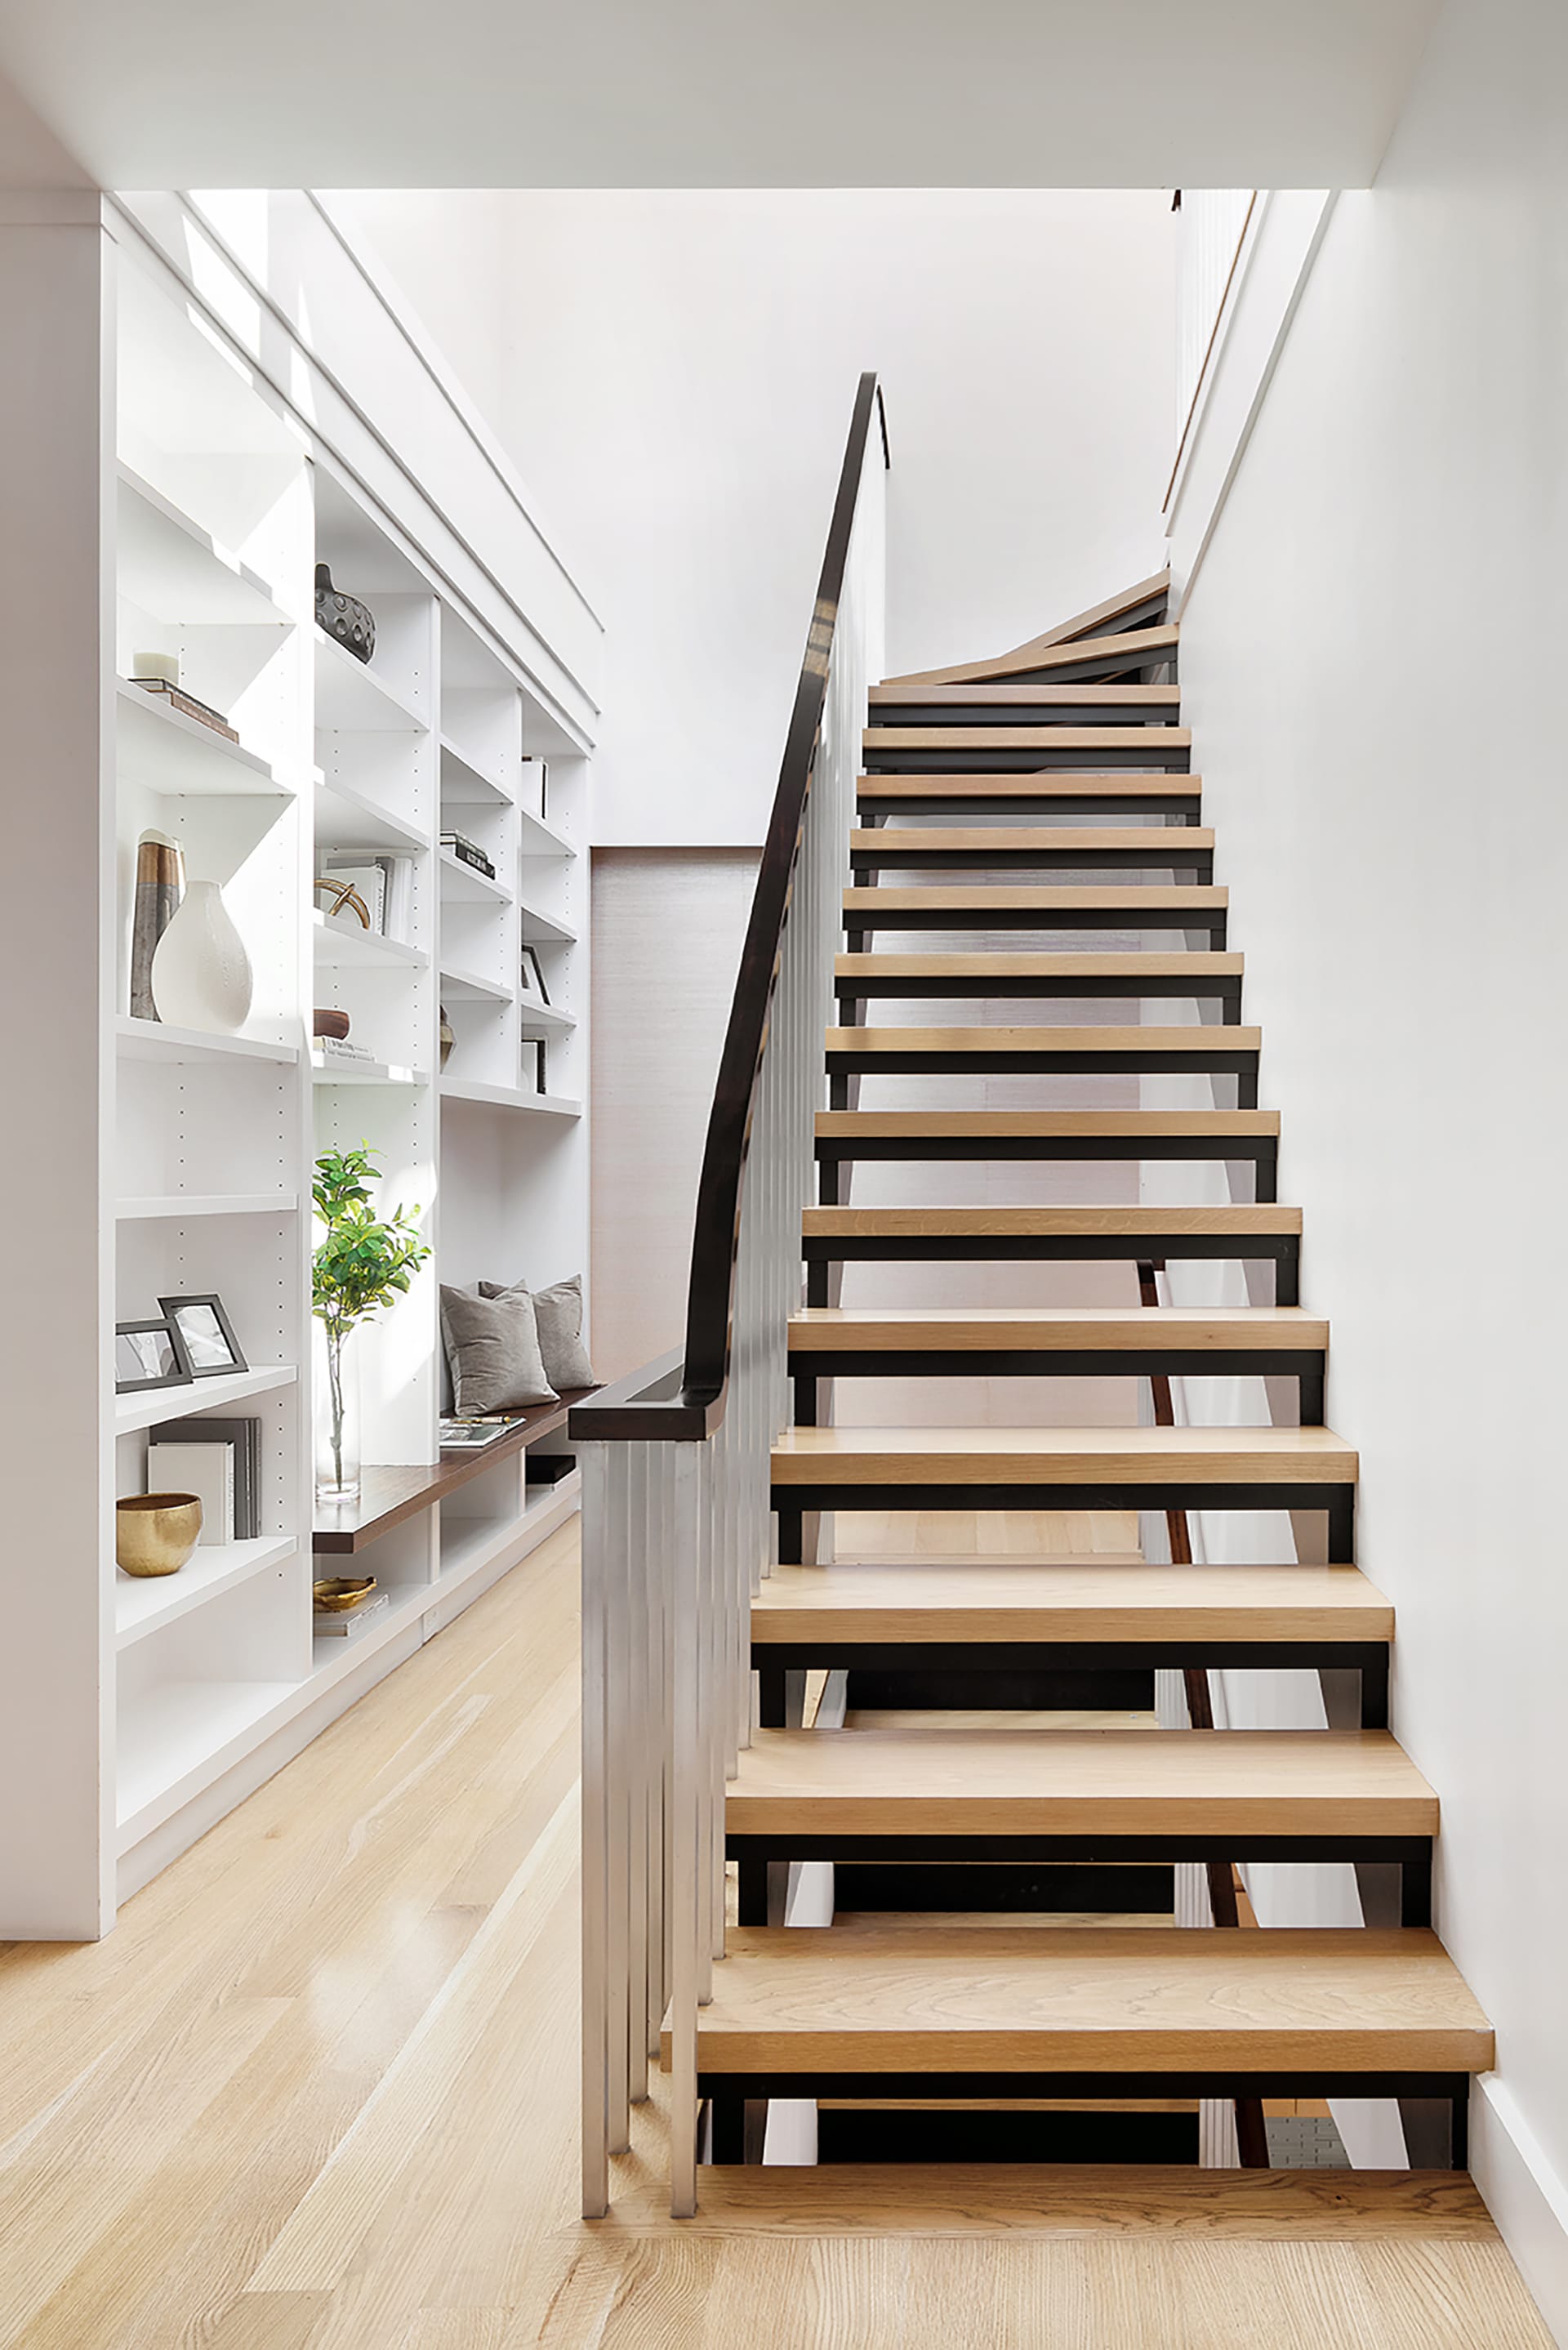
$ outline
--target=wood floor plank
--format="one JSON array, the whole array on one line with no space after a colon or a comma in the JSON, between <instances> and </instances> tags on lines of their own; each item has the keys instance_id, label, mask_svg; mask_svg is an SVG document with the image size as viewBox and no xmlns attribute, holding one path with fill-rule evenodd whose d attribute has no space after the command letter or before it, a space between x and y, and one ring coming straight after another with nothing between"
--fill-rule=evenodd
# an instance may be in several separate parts
<instances>
[{"instance_id":1,"label":"wood floor plank","mask_svg":"<svg viewBox=\"0 0 1568 2350\"><path fill-rule=\"evenodd\" d=\"M1411 2255L1367 2268L1368 2287L1397 2345L1541 2350L1548 2339L1472 2186L1461 2176L981 2171L929 2178L919 2169L705 2171L697 2220L671 2221L664 2191L664 2085L634 2115L634 2152L617 2162L613 2218L587 2226L576 2219L576 1926L570 1837L556 1821L573 1766L577 1555L569 1530L507 1578L130 1902L106 1942L0 1949L0 2336L19 2350L574 2350L604 2342L732 2350L767 2311L769 2350L840 2350L827 2323L872 2327L883 2292L943 2350L956 2340L944 2282L971 2272L915 2263L956 2242L993 2275L1013 2341L1081 2340L1147 2350L1167 2311L1199 2326L1242 2248L1296 2245L1315 2262L1331 2239ZM354 2244L342 2281L326 2289L254 2290L246 2282L305 2213L310 2237ZM519 1894L475 1960L476 1937L540 1842L566 1863L556 1898ZM1149 2281L1146 2253L1152 2237L1210 2250L1217 2268ZM909 1554L919 1546L917 1513L889 1511L880 1530ZM394 2099L404 2128L372 2177L366 2162ZM1063 1513L1019 1513L1040 1555ZM1302 2350L1301 2336L1261 2328L1251 2350ZM1129 1521L1105 1514L1105 1550L1130 1550ZM978 1562L1001 1528L968 1513ZM792 2243L805 2260L798 2273L774 2258Z\"/></svg>"}]
</instances>

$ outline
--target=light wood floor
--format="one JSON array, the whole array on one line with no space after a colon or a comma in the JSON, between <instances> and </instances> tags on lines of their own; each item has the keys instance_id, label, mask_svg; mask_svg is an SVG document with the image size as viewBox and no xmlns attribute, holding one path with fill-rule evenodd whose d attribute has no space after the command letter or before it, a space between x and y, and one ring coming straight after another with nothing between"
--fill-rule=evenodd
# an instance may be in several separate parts
<instances>
[{"instance_id":1,"label":"light wood floor","mask_svg":"<svg viewBox=\"0 0 1568 2350\"><path fill-rule=\"evenodd\" d=\"M1054 2189L1040 2172L759 2172L714 2176L697 2222L670 2223L658 2204L658 2108L640 2114L635 2155L618 2166L616 2216L595 2228L576 2220L576 1560L570 1531L542 1550L130 1903L102 1945L0 1949L0 2342L9 2350L1481 2350L1549 2345L1531 2302L1467 2183L1315 2174L1247 2182L1202 2173L1075 2174Z\"/></svg>"}]
</instances>

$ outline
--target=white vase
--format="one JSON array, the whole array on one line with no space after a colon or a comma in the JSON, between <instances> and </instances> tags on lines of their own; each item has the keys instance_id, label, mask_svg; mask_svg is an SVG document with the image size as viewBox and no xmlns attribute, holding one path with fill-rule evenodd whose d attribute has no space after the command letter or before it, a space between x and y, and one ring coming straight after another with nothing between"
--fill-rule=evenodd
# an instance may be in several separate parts
<instances>
[{"instance_id":1,"label":"white vase","mask_svg":"<svg viewBox=\"0 0 1568 2350\"><path fill-rule=\"evenodd\" d=\"M253 998L253 969L215 882L192 879L183 899L160 939L151 964L151 989L160 1020L171 1025L223 1034L236 1034L249 1015Z\"/></svg>"}]
</instances>

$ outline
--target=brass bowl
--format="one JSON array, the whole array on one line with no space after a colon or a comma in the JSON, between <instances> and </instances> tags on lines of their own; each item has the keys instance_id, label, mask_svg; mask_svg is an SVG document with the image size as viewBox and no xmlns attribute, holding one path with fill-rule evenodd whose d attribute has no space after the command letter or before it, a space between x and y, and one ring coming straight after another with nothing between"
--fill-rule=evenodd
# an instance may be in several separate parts
<instances>
[{"instance_id":1,"label":"brass bowl","mask_svg":"<svg viewBox=\"0 0 1568 2350\"><path fill-rule=\"evenodd\" d=\"M369 1575L361 1577L335 1578L317 1580L313 1586L315 1610L319 1613L340 1614L351 1612L367 1599L377 1587L377 1577Z\"/></svg>"},{"instance_id":2,"label":"brass bowl","mask_svg":"<svg viewBox=\"0 0 1568 2350\"><path fill-rule=\"evenodd\" d=\"M120 1568L132 1576L146 1578L168 1575L179 1572L193 1553L202 1530L203 1513L201 1498L188 1493L155 1492L121 1498L116 1505L116 1558Z\"/></svg>"}]
</instances>

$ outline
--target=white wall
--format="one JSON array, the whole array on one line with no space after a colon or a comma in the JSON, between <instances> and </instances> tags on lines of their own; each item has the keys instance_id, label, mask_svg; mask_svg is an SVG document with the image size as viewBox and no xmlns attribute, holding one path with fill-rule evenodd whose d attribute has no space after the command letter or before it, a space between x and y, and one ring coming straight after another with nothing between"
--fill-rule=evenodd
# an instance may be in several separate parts
<instances>
[{"instance_id":1,"label":"white wall","mask_svg":"<svg viewBox=\"0 0 1568 2350\"><path fill-rule=\"evenodd\" d=\"M902 670L1002 649L1158 567L1158 507L1170 462L1172 242L1168 194L946 191L524 192L474 199L379 193L354 200L398 276L483 404L549 514L582 553L612 647L606 723L596 769L597 837L616 845L756 845L770 805L857 373L876 366L885 380L894 467L889 484L889 665ZM496 274L496 204L509 210L509 274Z\"/></svg>"},{"instance_id":2,"label":"white wall","mask_svg":"<svg viewBox=\"0 0 1568 2350\"><path fill-rule=\"evenodd\" d=\"M1568 822L1555 637L1568 484L1567 20L1542 0L1451 0L1374 192L1342 194L1184 617L1183 682L1248 974L1249 1014L1265 1025L1264 1101L1284 1111L1282 1196L1305 1208L1304 1303L1333 1316L1329 1418L1362 1451L1361 1563L1397 1604L1395 1728L1441 1797L1438 1927L1498 2028L1499 2068L1480 2100L1477 2171L1560 2337L1568 2340L1568 2012L1562 1956L1568 1944L1568 1595L1560 1470L1568 1450L1568 1380L1556 1318L1568 1105L1563 1023L1568 994Z\"/></svg>"}]
</instances>

